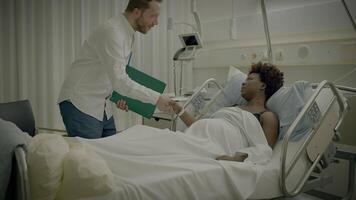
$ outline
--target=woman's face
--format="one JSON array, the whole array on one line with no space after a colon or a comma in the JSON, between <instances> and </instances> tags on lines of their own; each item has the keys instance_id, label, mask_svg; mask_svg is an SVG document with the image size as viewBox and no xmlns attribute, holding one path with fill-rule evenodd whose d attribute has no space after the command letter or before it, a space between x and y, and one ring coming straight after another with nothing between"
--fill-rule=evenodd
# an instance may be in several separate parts
<instances>
[{"instance_id":1,"label":"woman's face","mask_svg":"<svg viewBox=\"0 0 356 200\"><path fill-rule=\"evenodd\" d=\"M255 97L256 94L263 89L265 84L262 82L261 81L258 73L250 73L247 77L245 81L242 85L241 90L241 96L248 101Z\"/></svg>"}]
</instances>

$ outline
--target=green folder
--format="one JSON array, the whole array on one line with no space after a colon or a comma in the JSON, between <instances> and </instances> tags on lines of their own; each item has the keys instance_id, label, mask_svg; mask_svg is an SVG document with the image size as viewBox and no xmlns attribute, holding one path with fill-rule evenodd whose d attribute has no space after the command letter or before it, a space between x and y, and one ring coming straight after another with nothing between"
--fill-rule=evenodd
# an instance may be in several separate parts
<instances>
[{"instance_id":1,"label":"green folder","mask_svg":"<svg viewBox=\"0 0 356 200\"><path fill-rule=\"evenodd\" d=\"M128 109L140 115L149 119L151 118L155 110L156 106L152 104L148 103L145 103L135 99L125 96L121 95L117 92L113 90L110 100L115 103L122 99L127 102L126 103L127 107L128 105ZM162 94L167 84L163 82L128 65L126 67L126 72L131 79L140 84L144 86Z\"/></svg>"}]
</instances>

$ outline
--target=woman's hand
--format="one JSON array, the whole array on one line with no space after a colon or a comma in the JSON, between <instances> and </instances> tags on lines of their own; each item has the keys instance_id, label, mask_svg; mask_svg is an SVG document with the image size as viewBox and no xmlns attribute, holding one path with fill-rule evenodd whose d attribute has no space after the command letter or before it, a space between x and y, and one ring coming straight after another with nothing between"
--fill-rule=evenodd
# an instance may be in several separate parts
<instances>
[{"instance_id":1,"label":"woman's hand","mask_svg":"<svg viewBox=\"0 0 356 200\"><path fill-rule=\"evenodd\" d=\"M185 124L188 128L189 127L197 120L193 117L195 116L192 116L188 113L187 112L179 113L181 112L183 108L176 102L173 101L169 103L169 104L172 109L174 113L176 113Z\"/></svg>"},{"instance_id":2,"label":"woman's hand","mask_svg":"<svg viewBox=\"0 0 356 200\"><path fill-rule=\"evenodd\" d=\"M121 99L122 100L119 100L116 104L118 108L127 112L128 110L128 106L126 105L126 101L125 101Z\"/></svg>"},{"instance_id":3,"label":"woman's hand","mask_svg":"<svg viewBox=\"0 0 356 200\"><path fill-rule=\"evenodd\" d=\"M248 156L249 155L245 153L241 153L237 152L234 156L230 156L226 155L219 156L215 159L218 160L225 160L230 161L243 162Z\"/></svg>"}]
</instances>

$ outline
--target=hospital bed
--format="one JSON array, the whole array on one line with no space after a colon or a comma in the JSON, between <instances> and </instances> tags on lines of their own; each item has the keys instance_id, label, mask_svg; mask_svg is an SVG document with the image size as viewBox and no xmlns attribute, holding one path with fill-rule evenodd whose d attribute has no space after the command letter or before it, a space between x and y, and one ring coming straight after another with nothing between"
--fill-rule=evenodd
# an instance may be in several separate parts
<instances>
[{"instance_id":1,"label":"hospital bed","mask_svg":"<svg viewBox=\"0 0 356 200\"><path fill-rule=\"evenodd\" d=\"M319 83L313 93L286 132L283 138L278 142L274 148L272 157L270 162L264 166L258 180L254 191L248 195L248 199L265 199L295 196L301 192L316 186L319 182L324 183L331 179L321 177L317 177L318 170L322 170L328 166L333 159L335 152L333 141L339 138L338 129L343 120L348 109L347 101L340 91L348 91L356 94L356 89L346 87L338 86L326 81ZM15 189L17 199L30 199L31 186L29 185L28 168L26 161L26 152L22 146L18 146L15 150L15 163L14 168L16 176L11 177L16 179L16 185ZM175 190L182 191L187 191L186 187L190 188L190 183L169 185L170 182L182 180L182 176L176 175L167 177L158 175L155 183L147 181L139 185L133 185L134 188L150 188L154 184L159 184L165 192L174 194ZM214 173L221 174L221 169L218 167L200 168L195 168L183 175L188 176L194 181L201 174L209 174L214 177ZM223 92L223 87L217 86L220 90L211 99L198 115L201 117L206 113L208 109L218 98ZM218 85L215 80L209 79L193 94L191 99L184 106L185 109L194 99L198 97L202 88L212 83ZM296 129L300 128L303 123L308 125L307 132L298 139L292 139ZM97 197L88 197L82 199L117 199L117 195L112 195ZM202 195L209 192L208 185L215 185L211 182L203 183L208 187L206 192L203 187L198 193ZM215 177L216 181L222 180L239 179L237 175L236 177ZM92 140L97 149L104 144ZM231 197L226 193L221 195L227 199L236 199L236 197ZM120 163L115 163L114 166L120 169ZM153 199L159 199L159 196L152 196ZM111 162L110 159L104 159L107 163ZM238 163L232 163L232 165L238 165ZM178 196L170 196L178 199ZM353 185L348 188L354 189ZM110 168L114 171L116 168ZM226 185L220 185L222 188ZM184 189L177 189L180 187Z\"/></svg>"},{"instance_id":2,"label":"hospital bed","mask_svg":"<svg viewBox=\"0 0 356 200\"><path fill-rule=\"evenodd\" d=\"M319 176L323 170L329 166L334 161L336 152L335 142L340 141L340 136L339 129L349 108L346 99L342 94L344 92L354 95L356 94L355 88L341 86L337 86L325 80L318 84L312 84L313 89L313 93L289 128L284 138L277 143L274 149L272 161L266 167L258 186L256 190L251 196L252 199L259 199L277 197L291 197L296 195L303 191L322 186L332 182L332 177L328 176ZM195 104L195 113L197 120L206 115L209 109L219 96L226 95L224 89L212 78L204 82L192 96L183 106L182 114L190 104ZM351 199L354 189L354 185L355 155L347 154L350 162L349 171L348 191L344 199ZM201 95L201 91L209 85L214 85L218 88L218 92L211 97L207 103L203 100L207 98ZM305 126L309 127L304 137L295 142L291 138L293 133L300 126ZM173 120L171 128L174 129L179 113ZM311 122L307 126L304 121L302 120ZM278 162L280 165L273 165ZM198 103L207 105L202 106Z\"/></svg>"}]
</instances>

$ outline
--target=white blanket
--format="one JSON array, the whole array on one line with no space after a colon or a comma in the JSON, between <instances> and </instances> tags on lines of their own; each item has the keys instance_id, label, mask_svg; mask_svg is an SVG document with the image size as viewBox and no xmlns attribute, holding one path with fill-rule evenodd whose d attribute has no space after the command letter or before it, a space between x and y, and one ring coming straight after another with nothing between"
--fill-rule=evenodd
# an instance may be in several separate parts
<instances>
[{"instance_id":1,"label":"white blanket","mask_svg":"<svg viewBox=\"0 0 356 200\"><path fill-rule=\"evenodd\" d=\"M93 197L92 199L181 199L247 199L254 190L261 174L265 163L271 158L272 152L267 143L259 123L252 114L232 107L227 113L236 112L235 120L240 121L234 124L225 119L220 118L201 120L193 124L185 133L159 129L140 125L135 126L126 130L122 133L114 136L95 140L80 139L86 148L94 151L104 159L115 176L116 187L114 192L102 197ZM232 155L238 151L249 153L248 161L242 163L229 161L218 161L214 159L220 155ZM258 159L263 160L258 163Z\"/></svg>"}]
</instances>

